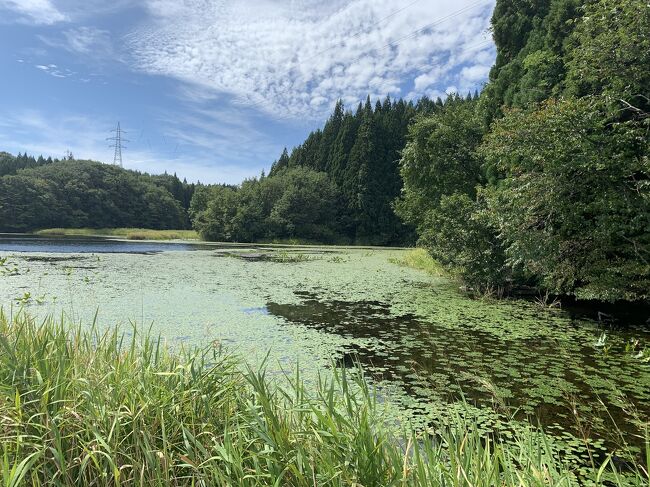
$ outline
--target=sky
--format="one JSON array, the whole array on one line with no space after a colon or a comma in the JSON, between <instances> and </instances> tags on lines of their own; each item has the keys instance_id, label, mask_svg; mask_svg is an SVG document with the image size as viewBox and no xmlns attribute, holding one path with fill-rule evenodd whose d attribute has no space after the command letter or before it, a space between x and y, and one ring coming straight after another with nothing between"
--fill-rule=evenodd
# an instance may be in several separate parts
<instances>
[{"instance_id":1,"label":"sky","mask_svg":"<svg viewBox=\"0 0 650 487\"><path fill-rule=\"evenodd\" d=\"M412 99L481 90L496 55L488 26L495 0L0 0L0 151L59 157L70 151L77 158L113 163L113 152L107 139L119 121L126 133L123 154L124 167L150 173L172 172L189 181L236 183L267 171L285 147L291 148L301 143L309 132L322 126L339 98L351 109L368 96Z\"/></svg>"}]
</instances>

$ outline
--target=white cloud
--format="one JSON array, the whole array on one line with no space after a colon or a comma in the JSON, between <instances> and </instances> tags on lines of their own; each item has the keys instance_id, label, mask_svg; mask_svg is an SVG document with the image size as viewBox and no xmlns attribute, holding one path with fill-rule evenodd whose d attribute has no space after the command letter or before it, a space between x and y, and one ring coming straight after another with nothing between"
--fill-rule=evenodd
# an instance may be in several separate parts
<instances>
[{"instance_id":1,"label":"white cloud","mask_svg":"<svg viewBox=\"0 0 650 487\"><path fill-rule=\"evenodd\" d=\"M113 14L139 4L133 0L55 0L58 7L74 22L81 22L87 19L100 17L109 14Z\"/></svg>"},{"instance_id":2,"label":"white cloud","mask_svg":"<svg viewBox=\"0 0 650 487\"><path fill-rule=\"evenodd\" d=\"M56 8L50 0L0 0L0 9L8 9L18 14L21 21L39 24L49 25L68 20L67 16Z\"/></svg>"},{"instance_id":3,"label":"white cloud","mask_svg":"<svg viewBox=\"0 0 650 487\"><path fill-rule=\"evenodd\" d=\"M47 116L39 110L26 110L2 114L0 121L0 144L8 150L16 152L27 152L36 155L42 154L46 156L62 157L68 149L80 157L96 157L100 159L106 155L107 151L97 150L98 146L91 141L99 140L103 141L107 135L99 132L93 121L81 116Z\"/></svg>"},{"instance_id":4,"label":"white cloud","mask_svg":"<svg viewBox=\"0 0 650 487\"><path fill-rule=\"evenodd\" d=\"M82 26L65 30L49 35L36 35L42 42L51 47L64 49L75 54L84 56L87 61L98 62L102 62L110 58L115 58L111 35L110 31L87 26Z\"/></svg>"},{"instance_id":5,"label":"white cloud","mask_svg":"<svg viewBox=\"0 0 650 487\"><path fill-rule=\"evenodd\" d=\"M477 58L493 58L491 41L485 42L493 0L445 0L433 1L357 0L324 2L313 0L282 2L278 0L251 0L246 2L191 0L146 0L151 18L125 39L132 54L135 67L149 73L165 75L200 85L206 90L233 95L240 104L262 110L278 117L319 118L329 111L337 99L354 100L364 99L366 95L417 96L445 86L477 86L481 81Z\"/></svg>"},{"instance_id":6,"label":"white cloud","mask_svg":"<svg viewBox=\"0 0 650 487\"><path fill-rule=\"evenodd\" d=\"M56 64L52 64L44 65L39 64L34 66L36 68L54 77L59 78L68 78L72 76L76 73L66 68L59 68Z\"/></svg>"},{"instance_id":7,"label":"white cloud","mask_svg":"<svg viewBox=\"0 0 650 487\"><path fill-rule=\"evenodd\" d=\"M110 39L110 35L108 31L90 27L81 27L68 30L63 33L67 43L68 49L74 52L85 54L93 53L93 55L98 55L112 50Z\"/></svg>"},{"instance_id":8,"label":"white cloud","mask_svg":"<svg viewBox=\"0 0 650 487\"><path fill-rule=\"evenodd\" d=\"M5 0L0 0L0 13L5 10L15 15L7 17L0 15L0 23L15 22L43 25L50 25L62 22L80 23L90 18L96 18L108 14L112 14L130 8L137 7L138 3L130 0Z\"/></svg>"},{"instance_id":9,"label":"white cloud","mask_svg":"<svg viewBox=\"0 0 650 487\"><path fill-rule=\"evenodd\" d=\"M170 157L187 159L197 159L211 162L213 166L202 176L201 181L214 180L231 183L238 183L244 178L259 174L264 169L268 169L269 165L281 152L283 146L260 127L257 120L249 114L236 107L229 106L225 101L219 100L186 106L186 113L172 112L163 112L157 117L156 124L165 136L166 153Z\"/></svg>"},{"instance_id":10,"label":"white cloud","mask_svg":"<svg viewBox=\"0 0 650 487\"><path fill-rule=\"evenodd\" d=\"M488 75L491 68L491 64L475 64L463 68L460 73L460 79L467 84L474 84L486 79Z\"/></svg>"}]
</instances>

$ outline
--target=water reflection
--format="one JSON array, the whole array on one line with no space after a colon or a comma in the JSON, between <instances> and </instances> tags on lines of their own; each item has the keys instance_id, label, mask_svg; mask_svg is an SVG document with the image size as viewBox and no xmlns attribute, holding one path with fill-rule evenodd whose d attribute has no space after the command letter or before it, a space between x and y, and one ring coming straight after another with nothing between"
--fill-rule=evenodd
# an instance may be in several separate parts
<instances>
[{"instance_id":1,"label":"water reflection","mask_svg":"<svg viewBox=\"0 0 650 487\"><path fill-rule=\"evenodd\" d=\"M303 301L298 304L267 303L268 311L294 326L299 325L348 338L350 343L339 351L338 364L348 367L360 363L366 372L379 383L388 382L399 384L408 394L425 402L453 401L462 396L474 405L492 407L495 401L502 402L518 419L533 419L549 427L578 435L575 410L586 421L594 434L604 438L612 431L614 422L628 435L628 441L637 442L636 430L630 423L620 397L629 394L627 398L642 417L650 417L650 391L638 385L647 382L648 372L634 366L625 352L626 333L619 330L616 342L607 356L580 338L580 330L587 325L575 320L569 328L558 325L553 335L522 339L482 332L479 323L472 323L468 317L454 329L433 321L424 321L412 314L394 315L389 304L375 301L326 301L311 292L298 292Z\"/></svg>"},{"instance_id":2,"label":"water reflection","mask_svg":"<svg viewBox=\"0 0 650 487\"><path fill-rule=\"evenodd\" d=\"M37 252L60 253L121 253L144 254L166 251L183 251L204 249L209 247L205 245L174 242L128 241L113 238L68 236L47 237L32 235L22 235L0 234L0 252Z\"/></svg>"}]
</instances>

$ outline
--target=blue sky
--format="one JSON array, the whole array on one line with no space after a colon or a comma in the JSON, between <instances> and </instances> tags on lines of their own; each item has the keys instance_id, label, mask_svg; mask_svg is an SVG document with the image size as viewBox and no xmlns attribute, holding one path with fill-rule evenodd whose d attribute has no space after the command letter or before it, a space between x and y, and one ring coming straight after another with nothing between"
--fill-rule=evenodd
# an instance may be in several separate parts
<instances>
[{"instance_id":1,"label":"blue sky","mask_svg":"<svg viewBox=\"0 0 650 487\"><path fill-rule=\"evenodd\" d=\"M495 55L488 28L494 0L0 0L0 150L61 158L68 149L77 157L112 162L113 155L106 139L119 120L130 141L123 153L125 167L152 173L173 172L192 181L236 183L267 170L283 148L298 145L310 131L321 126L338 98L351 108L367 96L416 99L424 95L445 97L445 93L473 91L484 84Z\"/></svg>"}]
</instances>

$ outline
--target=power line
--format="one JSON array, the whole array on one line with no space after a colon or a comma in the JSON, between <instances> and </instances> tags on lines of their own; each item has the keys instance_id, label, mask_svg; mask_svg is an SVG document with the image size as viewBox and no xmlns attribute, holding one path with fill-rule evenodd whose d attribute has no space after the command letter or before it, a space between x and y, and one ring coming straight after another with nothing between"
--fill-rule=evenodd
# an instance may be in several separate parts
<instances>
[{"instance_id":1,"label":"power line","mask_svg":"<svg viewBox=\"0 0 650 487\"><path fill-rule=\"evenodd\" d=\"M374 52L380 52L389 48L398 46L401 42L415 37L438 25L443 23L450 19L458 16L482 4L486 4L486 0L479 0L463 8L424 26L402 37L390 42L383 46L373 51ZM365 53L349 62L351 64L365 57L367 53Z\"/></svg>"},{"instance_id":2,"label":"power line","mask_svg":"<svg viewBox=\"0 0 650 487\"><path fill-rule=\"evenodd\" d=\"M492 40L487 39L475 44L471 45L457 52L449 51L449 57L462 55L466 52L471 51L477 49L481 50L482 48L492 44ZM410 71L417 71L428 67L432 67L432 63L424 63L417 65L410 68Z\"/></svg>"},{"instance_id":3,"label":"power line","mask_svg":"<svg viewBox=\"0 0 650 487\"><path fill-rule=\"evenodd\" d=\"M121 136L127 132L122 131L120 126L120 122L118 120L117 128L111 131L115 133L115 136L107 138L106 140L114 142L108 148L114 148L114 158L113 165L118 165L123 168L122 154L122 150L127 148L121 144L124 142L131 142L127 139L125 139Z\"/></svg>"}]
</instances>

